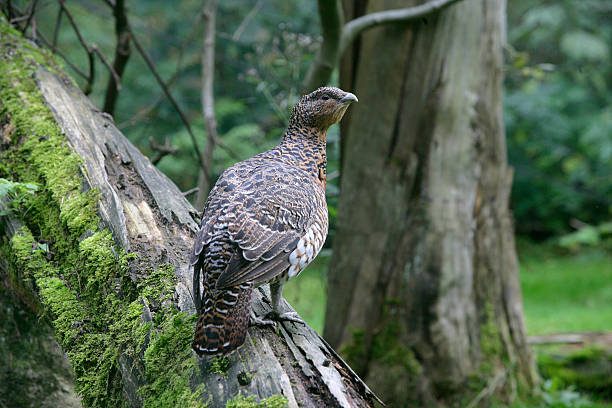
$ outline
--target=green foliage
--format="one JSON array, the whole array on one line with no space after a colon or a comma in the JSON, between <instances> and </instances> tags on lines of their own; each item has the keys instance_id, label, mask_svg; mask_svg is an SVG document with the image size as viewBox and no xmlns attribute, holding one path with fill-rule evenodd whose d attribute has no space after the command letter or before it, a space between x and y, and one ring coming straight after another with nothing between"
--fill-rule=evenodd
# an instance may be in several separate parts
<instances>
[{"instance_id":1,"label":"green foliage","mask_svg":"<svg viewBox=\"0 0 612 408\"><path fill-rule=\"evenodd\" d=\"M575 251L583 247L592 247L603 246L606 248L612 248L612 222L607 222L597 226L585 225L576 231L562 236L559 239L559 246Z\"/></svg>"},{"instance_id":2,"label":"green foliage","mask_svg":"<svg viewBox=\"0 0 612 408\"><path fill-rule=\"evenodd\" d=\"M607 352L602 348L595 345L577 350L569 351L539 349L537 356L538 368L543 377L550 380L556 389L561 389L569 387L575 387L583 392L589 392L594 395L599 395L606 398L612 397L612 378L609 374L612 369L612 351Z\"/></svg>"},{"instance_id":3,"label":"green foliage","mask_svg":"<svg viewBox=\"0 0 612 408\"><path fill-rule=\"evenodd\" d=\"M610 49L612 42L612 2L599 0L546 2L531 0L508 2L510 63L505 84L505 107L509 160L515 171L512 202L518 232L538 239L571 232L570 222L574 219L594 226L608 221L612 218L612 109Z\"/></svg>"},{"instance_id":4,"label":"green foliage","mask_svg":"<svg viewBox=\"0 0 612 408\"><path fill-rule=\"evenodd\" d=\"M6 215L12 212L21 212L26 213L27 209L22 208L27 201L27 198L35 193L38 189L38 185L34 183L26 183L12 182L3 178L0 178L0 201L9 201L9 208L4 210L0 211L0 216Z\"/></svg>"}]
</instances>

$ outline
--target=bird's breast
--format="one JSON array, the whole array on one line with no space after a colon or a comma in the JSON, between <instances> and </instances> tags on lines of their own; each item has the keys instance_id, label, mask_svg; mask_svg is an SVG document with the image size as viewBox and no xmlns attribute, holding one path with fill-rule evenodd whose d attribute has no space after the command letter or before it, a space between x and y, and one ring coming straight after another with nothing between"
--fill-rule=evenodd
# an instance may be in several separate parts
<instances>
[{"instance_id":1,"label":"bird's breast","mask_svg":"<svg viewBox=\"0 0 612 408\"><path fill-rule=\"evenodd\" d=\"M306 234L301 237L298 242L295 249L290 253L289 258L290 266L288 270L286 279L290 279L296 276L307 267L318 254L322 248L326 238L328 230L327 214L325 214L325 218L311 224L311 226L307 229Z\"/></svg>"}]
</instances>

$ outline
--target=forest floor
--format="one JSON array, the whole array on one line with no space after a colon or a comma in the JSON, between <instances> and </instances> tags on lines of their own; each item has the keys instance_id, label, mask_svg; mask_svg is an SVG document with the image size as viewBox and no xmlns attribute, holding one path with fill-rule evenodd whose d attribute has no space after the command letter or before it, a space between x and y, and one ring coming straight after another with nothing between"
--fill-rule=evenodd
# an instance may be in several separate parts
<instances>
[{"instance_id":1,"label":"forest floor","mask_svg":"<svg viewBox=\"0 0 612 408\"><path fill-rule=\"evenodd\" d=\"M520 266L520 276L527 329L529 336L562 333L597 332L612 332L612 253L599 250L587 249L574 253L560 253L557 249L544 245L537 245L518 240L518 247ZM331 257L331 252L324 250L302 274L285 286L284 296L298 312L318 333L322 333L324 322L326 295L326 281L327 265ZM551 403L524 406L526 408L547 407L570 408L612 408L612 402L599 401L600 397L587 397L574 391L574 387L563 384L554 378L545 382L544 392ZM555 346L533 346L540 364L551 353L563 352L563 346ZM605 348L612 352L612 344Z\"/></svg>"}]
</instances>

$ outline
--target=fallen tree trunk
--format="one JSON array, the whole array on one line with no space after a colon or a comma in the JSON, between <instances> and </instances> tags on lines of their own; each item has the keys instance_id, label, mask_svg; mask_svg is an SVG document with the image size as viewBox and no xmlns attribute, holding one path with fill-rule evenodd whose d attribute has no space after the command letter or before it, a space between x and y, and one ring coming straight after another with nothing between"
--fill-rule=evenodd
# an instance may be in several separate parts
<instances>
[{"instance_id":1,"label":"fallen tree trunk","mask_svg":"<svg viewBox=\"0 0 612 408\"><path fill-rule=\"evenodd\" d=\"M50 320L60 344L75 369L77 388L85 406L156 406L224 406L229 401L264 401L266 406L315 407L370 407L375 396L341 359L311 328L287 321L276 328L251 328L245 345L225 358L197 359L189 347L195 322L191 291L192 271L188 267L188 256L197 228L197 213L173 183L161 173L118 131L111 119L98 111L54 62L53 57L25 40L0 20L0 81L1 177L17 182L38 183L37 193L14 198L14 215L21 218L24 227L3 229L0 243L8 259L9 273L23 281L34 292ZM254 312L261 316L270 310L267 287L254 291Z\"/></svg>"}]
</instances>

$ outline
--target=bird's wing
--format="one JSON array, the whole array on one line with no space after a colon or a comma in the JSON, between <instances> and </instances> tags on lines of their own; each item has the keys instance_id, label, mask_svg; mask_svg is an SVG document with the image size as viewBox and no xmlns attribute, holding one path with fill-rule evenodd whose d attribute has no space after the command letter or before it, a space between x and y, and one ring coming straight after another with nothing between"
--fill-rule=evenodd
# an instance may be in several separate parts
<instances>
[{"instance_id":1,"label":"bird's wing","mask_svg":"<svg viewBox=\"0 0 612 408\"><path fill-rule=\"evenodd\" d=\"M217 288L233 286L246 282L259 283L270 280L290 267L289 254L296 246L301 237L305 235L307 229L321 211L320 207L325 205L324 192L313 183L312 178L301 170L277 165L262 166L250 173L236 189L231 205L223 209L223 221L228 223L229 238L240 248L232 256L225 271L219 276L216 284Z\"/></svg>"}]
</instances>

